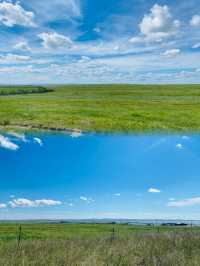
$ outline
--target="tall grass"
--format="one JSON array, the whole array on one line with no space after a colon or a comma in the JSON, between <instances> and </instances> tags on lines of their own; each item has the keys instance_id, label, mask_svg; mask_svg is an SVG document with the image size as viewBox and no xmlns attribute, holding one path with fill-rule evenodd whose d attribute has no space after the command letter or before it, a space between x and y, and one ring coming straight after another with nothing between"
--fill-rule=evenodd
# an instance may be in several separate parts
<instances>
[{"instance_id":1,"label":"tall grass","mask_svg":"<svg viewBox=\"0 0 200 266\"><path fill-rule=\"evenodd\" d=\"M186 231L178 232L173 232L167 232L157 233L153 232L145 233L132 233L119 235L113 239L111 238L112 234L108 234L107 236L82 237L76 236L63 239L25 240L21 242L20 248L17 247L17 241L0 241L0 265L11 266L18 265L57 266L73 265L88 266L102 266L106 265L113 266L121 265L156 266L191 266L200 265L200 232L190 232Z\"/></svg>"}]
</instances>

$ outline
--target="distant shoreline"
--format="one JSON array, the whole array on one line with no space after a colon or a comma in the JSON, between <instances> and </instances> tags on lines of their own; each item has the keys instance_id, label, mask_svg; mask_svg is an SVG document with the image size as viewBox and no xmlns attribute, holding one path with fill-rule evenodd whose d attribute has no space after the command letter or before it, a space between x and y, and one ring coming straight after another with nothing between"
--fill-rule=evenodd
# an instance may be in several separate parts
<instances>
[{"instance_id":1,"label":"distant shoreline","mask_svg":"<svg viewBox=\"0 0 200 266\"><path fill-rule=\"evenodd\" d=\"M123 224L143 226L149 225L150 226L189 226L193 225L196 226L200 226L200 220L177 219L125 219L118 219L106 218L104 219L21 219L5 220L1 219L0 221L0 225L2 224L9 223L14 224L12 223L32 224L36 224L40 223L45 224Z\"/></svg>"}]
</instances>

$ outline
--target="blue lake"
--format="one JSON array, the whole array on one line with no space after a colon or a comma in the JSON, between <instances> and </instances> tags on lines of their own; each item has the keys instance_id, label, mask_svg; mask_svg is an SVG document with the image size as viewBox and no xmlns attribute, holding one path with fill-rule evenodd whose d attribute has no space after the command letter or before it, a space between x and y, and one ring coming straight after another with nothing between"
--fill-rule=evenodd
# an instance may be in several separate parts
<instances>
[{"instance_id":1,"label":"blue lake","mask_svg":"<svg viewBox=\"0 0 200 266\"><path fill-rule=\"evenodd\" d=\"M177 135L146 134L142 135L110 134L67 134L27 133L26 135L10 132L0 134L0 219L54 219L115 218L164 219L200 219L200 134Z\"/></svg>"}]
</instances>

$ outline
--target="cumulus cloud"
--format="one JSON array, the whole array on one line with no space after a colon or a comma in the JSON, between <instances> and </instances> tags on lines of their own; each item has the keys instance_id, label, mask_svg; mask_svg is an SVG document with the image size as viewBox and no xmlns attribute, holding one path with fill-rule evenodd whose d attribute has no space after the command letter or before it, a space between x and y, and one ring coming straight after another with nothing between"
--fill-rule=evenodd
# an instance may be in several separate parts
<instances>
[{"instance_id":1,"label":"cumulus cloud","mask_svg":"<svg viewBox=\"0 0 200 266\"><path fill-rule=\"evenodd\" d=\"M139 25L141 33L150 39L159 41L165 38L167 38L176 34L180 26L180 22L177 20L173 20L173 18L167 5L162 6L160 5L156 4L151 8L150 13L145 15L142 21Z\"/></svg>"},{"instance_id":2,"label":"cumulus cloud","mask_svg":"<svg viewBox=\"0 0 200 266\"><path fill-rule=\"evenodd\" d=\"M43 146L43 143L41 139L36 137L34 138L34 142L40 145L41 146Z\"/></svg>"},{"instance_id":3,"label":"cumulus cloud","mask_svg":"<svg viewBox=\"0 0 200 266\"><path fill-rule=\"evenodd\" d=\"M190 25L194 27L199 27L200 25L200 15L194 15L190 21Z\"/></svg>"},{"instance_id":4,"label":"cumulus cloud","mask_svg":"<svg viewBox=\"0 0 200 266\"><path fill-rule=\"evenodd\" d=\"M156 188L149 188L148 191L150 193L161 193L161 190L160 190Z\"/></svg>"},{"instance_id":5,"label":"cumulus cloud","mask_svg":"<svg viewBox=\"0 0 200 266\"><path fill-rule=\"evenodd\" d=\"M17 43L14 47L14 49L21 51L30 51L30 48L27 42L25 41L24 41Z\"/></svg>"},{"instance_id":6,"label":"cumulus cloud","mask_svg":"<svg viewBox=\"0 0 200 266\"><path fill-rule=\"evenodd\" d=\"M43 45L46 49L53 49L66 48L70 48L72 46L72 42L70 38L66 36L59 34L55 32L51 33L42 33L37 36L41 39L42 39Z\"/></svg>"},{"instance_id":7,"label":"cumulus cloud","mask_svg":"<svg viewBox=\"0 0 200 266\"><path fill-rule=\"evenodd\" d=\"M14 4L10 2L2 1L4 2L0 3L0 22L6 26L8 27L12 27L15 25L19 25L24 26L31 27L35 26L34 19L35 16L33 12L27 11L21 6L19 2L18 2L15 4Z\"/></svg>"},{"instance_id":8,"label":"cumulus cloud","mask_svg":"<svg viewBox=\"0 0 200 266\"><path fill-rule=\"evenodd\" d=\"M176 144L176 148L179 149L183 149L183 145L181 143L177 143L179 144Z\"/></svg>"},{"instance_id":9,"label":"cumulus cloud","mask_svg":"<svg viewBox=\"0 0 200 266\"><path fill-rule=\"evenodd\" d=\"M8 206L6 204L2 203L0 203L0 209L6 208Z\"/></svg>"},{"instance_id":10,"label":"cumulus cloud","mask_svg":"<svg viewBox=\"0 0 200 266\"><path fill-rule=\"evenodd\" d=\"M9 138L5 137L2 135L0 135L0 147L7 149L16 151L17 150L19 149L19 146L9 140Z\"/></svg>"},{"instance_id":11,"label":"cumulus cloud","mask_svg":"<svg viewBox=\"0 0 200 266\"><path fill-rule=\"evenodd\" d=\"M166 50L163 54L165 57L172 58L176 57L179 53L180 55L180 49L169 49L171 50Z\"/></svg>"},{"instance_id":12,"label":"cumulus cloud","mask_svg":"<svg viewBox=\"0 0 200 266\"><path fill-rule=\"evenodd\" d=\"M33 200L22 198L18 198L20 199L14 199L8 202L10 203L8 203L12 208L16 208L20 207L23 208L28 207L32 207L36 208L38 207L53 206L60 205L63 203L60 201L56 201L51 199L47 199Z\"/></svg>"},{"instance_id":13,"label":"cumulus cloud","mask_svg":"<svg viewBox=\"0 0 200 266\"><path fill-rule=\"evenodd\" d=\"M23 63L29 61L31 59L30 56L20 55L9 53L5 55L0 55L0 63L3 64L8 64Z\"/></svg>"},{"instance_id":14,"label":"cumulus cloud","mask_svg":"<svg viewBox=\"0 0 200 266\"><path fill-rule=\"evenodd\" d=\"M168 202L167 206L172 207L180 207L191 206L200 205L200 197L194 197L196 198L191 198L178 201L173 201L175 200Z\"/></svg>"},{"instance_id":15,"label":"cumulus cloud","mask_svg":"<svg viewBox=\"0 0 200 266\"><path fill-rule=\"evenodd\" d=\"M92 197L80 196L80 200L84 201L89 204L95 201L93 200L95 199L90 198Z\"/></svg>"},{"instance_id":16,"label":"cumulus cloud","mask_svg":"<svg viewBox=\"0 0 200 266\"><path fill-rule=\"evenodd\" d=\"M39 200L35 200L36 207L37 206L53 206L60 205L63 203L61 201L57 201L49 199L43 199Z\"/></svg>"}]
</instances>

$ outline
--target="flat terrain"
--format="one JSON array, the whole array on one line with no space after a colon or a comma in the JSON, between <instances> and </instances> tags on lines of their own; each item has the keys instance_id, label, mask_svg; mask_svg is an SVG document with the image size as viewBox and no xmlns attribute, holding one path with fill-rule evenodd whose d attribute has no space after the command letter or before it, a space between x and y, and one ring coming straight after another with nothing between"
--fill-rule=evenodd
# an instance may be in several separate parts
<instances>
[{"instance_id":1,"label":"flat terrain","mask_svg":"<svg viewBox=\"0 0 200 266\"><path fill-rule=\"evenodd\" d=\"M190 266L199 265L200 257L200 228L194 227L140 226L123 225L101 224L23 224L19 242L19 225L15 224L0 224L0 265L38 265L63 266L67 265L76 266L80 265L91 266L112 266L121 265L153 266L158 265L165 266Z\"/></svg>"},{"instance_id":2,"label":"flat terrain","mask_svg":"<svg viewBox=\"0 0 200 266\"><path fill-rule=\"evenodd\" d=\"M0 95L0 126L8 126L12 127L19 126L27 126L41 128L63 129L61 128L102 131L129 132L133 131L137 132L150 131L200 131L200 85L74 85L75 86L55 86L52 91L44 93L23 94L15 95Z\"/></svg>"}]
</instances>

